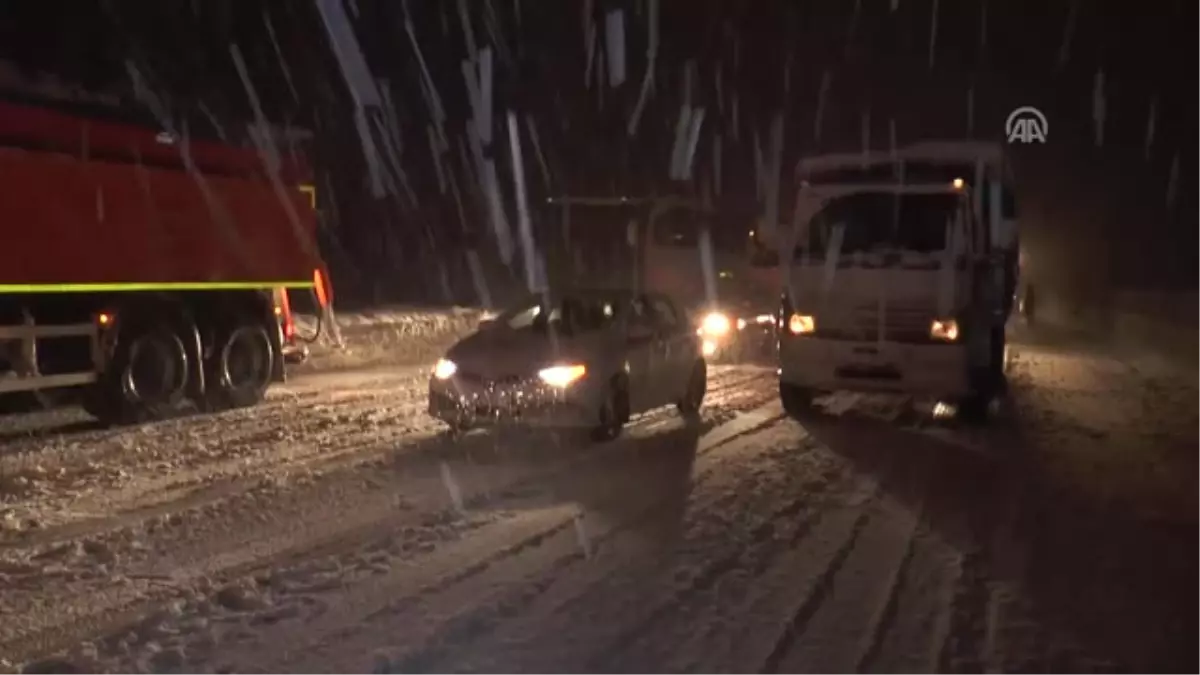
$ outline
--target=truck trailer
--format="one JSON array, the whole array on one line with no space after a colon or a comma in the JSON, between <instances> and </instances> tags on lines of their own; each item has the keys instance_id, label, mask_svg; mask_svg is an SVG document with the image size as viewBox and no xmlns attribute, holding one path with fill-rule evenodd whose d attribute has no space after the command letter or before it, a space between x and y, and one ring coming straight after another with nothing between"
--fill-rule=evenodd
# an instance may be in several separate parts
<instances>
[{"instance_id":1,"label":"truck trailer","mask_svg":"<svg viewBox=\"0 0 1200 675\"><path fill-rule=\"evenodd\" d=\"M299 348L287 292L311 292L324 305L330 292L318 248L310 169L290 154L268 162L256 150L224 142L175 137L162 129L56 105L0 99L0 393L76 391L85 410L106 423L132 423L165 417L191 405L207 412L256 404L271 384L285 379L284 359Z\"/></svg>"}]
</instances>

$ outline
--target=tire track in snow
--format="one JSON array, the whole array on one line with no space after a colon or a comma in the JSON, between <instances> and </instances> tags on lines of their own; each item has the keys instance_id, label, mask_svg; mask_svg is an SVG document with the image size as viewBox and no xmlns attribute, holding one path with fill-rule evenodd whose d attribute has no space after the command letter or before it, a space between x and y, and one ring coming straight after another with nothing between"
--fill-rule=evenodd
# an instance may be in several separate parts
<instances>
[{"instance_id":1,"label":"tire track in snow","mask_svg":"<svg viewBox=\"0 0 1200 675\"><path fill-rule=\"evenodd\" d=\"M441 646L466 632L475 632L523 608L553 583L565 569L591 555L583 551L571 527L576 520L574 514L564 519L554 533L555 546L539 547L505 570L488 565L492 572L488 579L476 581L481 587L435 588L463 599L457 604L440 597L435 606L460 606L464 601L473 609L432 622L429 615L410 616L410 622L402 632L389 624L386 637L376 634L360 635L356 641L361 647L346 644L350 636L342 632L346 625L367 626L411 608L415 598L393 592L359 593L352 588L350 596L339 602L353 608L353 620L340 616L335 620L321 620L304 628L305 634L322 636L317 645L301 653L293 652L270 665L274 669L287 670L300 658L308 669L315 663L329 665L319 660L328 649L335 652L324 655L340 667L353 669L359 666L335 660L351 653L356 658L372 647L394 641L394 634L423 636L418 645L399 658L405 669L420 668L441 658ZM778 412L758 412L714 430L705 436L698 456L706 455L779 419ZM652 517L660 503L656 501L637 509L631 517L589 533L589 548L601 548L611 539ZM497 584L496 575L524 580L520 583ZM285 639L294 626L283 627L279 639ZM480 569L456 579L463 581L484 569ZM620 495L611 495L617 502L627 499ZM426 603L435 616L434 601ZM523 579L531 569L534 573L530 579ZM517 542L518 550L530 550ZM669 448L658 448L651 451L665 451ZM397 583L404 583L400 573Z\"/></svg>"},{"instance_id":2,"label":"tire track in snow","mask_svg":"<svg viewBox=\"0 0 1200 675\"><path fill-rule=\"evenodd\" d=\"M924 514L923 499L915 508L908 526L903 535L904 544L899 559L892 567L892 572L886 583L886 589L880 603L871 617L867 632L860 643L858 657L855 661L853 672L868 672L872 669L880 655L883 637L896 618L901 586L914 554L917 541L917 532Z\"/></svg>"},{"instance_id":3,"label":"tire track in snow","mask_svg":"<svg viewBox=\"0 0 1200 675\"><path fill-rule=\"evenodd\" d=\"M600 548L588 562L553 577L547 591L511 622L489 625L435 660L421 662L430 669L494 671L516 670L542 672L577 668L601 673L620 669L595 660L622 649L617 645L630 644L639 628L651 625L689 595L703 591L739 565L747 547L770 545L771 536L805 507L806 499L780 492L776 483L766 486L774 476L761 472L762 454L749 454L745 446L754 441L753 453L803 455L790 430L785 431L786 447L778 447L780 425L775 424L716 452L720 457L700 457L687 501L676 506L669 500L656 501L637 513L648 515L647 521L680 519L681 541L643 531L642 517L623 523L618 537ZM743 492L736 489L748 472L766 476L766 481L756 489ZM733 513L751 513L749 522L733 523L722 519ZM776 438L776 448L762 449L763 438ZM707 546L715 540L724 547L716 552ZM713 485L720 482L733 486L733 490ZM544 640L548 632L556 634L553 641Z\"/></svg>"},{"instance_id":4,"label":"tire track in snow","mask_svg":"<svg viewBox=\"0 0 1200 675\"><path fill-rule=\"evenodd\" d=\"M261 484L264 477L285 468L290 473L331 471L393 451L396 444L413 435L411 425L391 429L375 427L384 437L375 436L365 443L359 425L347 424L346 433L336 434L327 429L317 443L298 445L288 439L277 442L287 451L261 453L251 461L239 456L204 465L204 471L181 476L175 475L117 491L117 496L105 491L100 504L88 505L86 499L73 498L73 508L95 512L117 510L115 515L71 521L59 526L42 529L18 540L0 541L0 552L8 549L51 546L75 539L96 535L181 511L202 508L243 494ZM709 397L743 398L747 393L740 388L760 376L736 378L740 371L728 368L709 391ZM423 390L417 402L399 409L393 420L420 419L429 427L436 423L425 418L426 403ZM632 424L645 424L668 413L665 409L659 409L633 419ZM354 402L368 404L367 412L378 410L376 396ZM120 506L119 496L131 491L134 497L125 499L125 506Z\"/></svg>"},{"instance_id":5,"label":"tire track in snow","mask_svg":"<svg viewBox=\"0 0 1200 675\"><path fill-rule=\"evenodd\" d=\"M755 488L763 491L759 496L783 503L749 530L748 542L736 542L734 550L705 564L689 582L668 592L666 598L656 598L647 614L623 626L617 636L594 651L586 669L596 672L608 672L636 670L639 663L654 662L638 655L650 650L645 643L663 646L663 630L661 624L675 617L688 616L685 605L692 597L710 592L732 572L741 571L753 576L784 550L800 545L820 517L816 496L835 491L843 487L839 480L830 484L825 474L817 472L812 483L784 482L785 494L794 488L801 496L789 499L778 493L768 492L760 485Z\"/></svg>"},{"instance_id":6,"label":"tire track in snow","mask_svg":"<svg viewBox=\"0 0 1200 675\"><path fill-rule=\"evenodd\" d=\"M165 588L153 583L140 584L126 593L101 592L87 603L90 612L71 621L65 627L54 620L43 628L27 632L20 637L0 643L6 652L33 655L49 652L93 634L113 631L117 625L126 625L167 597L175 596L174 588L187 585L188 579L171 579L171 587ZM323 548L342 549L363 538L374 539L385 536L399 525L391 521L382 527L374 527L372 519L379 510L368 510L363 517L367 524L346 533L346 521L326 522L333 534L321 534L321 529L298 542L290 542L291 534L285 530L283 541L293 544L264 556L254 555L251 549L240 553L250 559L243 564L233 564L233 574L201 565L193 567L190 577L213 576L219 580L271 567L286 559L294 559ZM572 462L559 462L543 472L527 475L516 484L543 481L572 467ZM636 431L639 427L657 425L670 413L661 410L637 419L629 430ZM740 399L762 398L762 393L738 391L728 395L726 403L743 403ZM222 554L214 550L206 555L221 558ZM232 564L228 556L224 556L226 566ZM391 512L386 505L381 513Z\"/></svg>"},{"instance_id":7,"label":"tire track in snow","mask_svg":"<svg viewBox=\"0 0 1200 675\"><path fill-rule=\"evenodd\" d=\"M779 634L773 647L757 671L767 673L780 673L779 667L796 638L803 632L806 625L816 613L822 603L832 590L833 580L851 553L868 519L866 511L859 511L852 521L847 537L833 553L827 564L812 582L795 612Z\"/></svg>"}]
</instances>

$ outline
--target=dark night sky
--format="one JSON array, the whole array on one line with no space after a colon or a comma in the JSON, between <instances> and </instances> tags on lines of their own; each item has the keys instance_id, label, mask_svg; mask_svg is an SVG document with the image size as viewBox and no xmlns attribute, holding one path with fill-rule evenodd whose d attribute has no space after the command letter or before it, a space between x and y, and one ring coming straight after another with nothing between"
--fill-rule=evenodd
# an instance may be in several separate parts
<instances>
[{"instance_id":1,"label":"dark night sky","mask_svg":"<svg viewBox=\"0 0 1200 675\"><path fill-rule=\"evenodd\" d=\"M788 166L799 154L835 148L859 149L863 114L870 111L872 145L886 146L889 119L894 119L900 140L966 135L967 88L975 84L975 136L996 138L1010 109L1018 105L1037 105L1051 120L1048 144L1015 151L1026 238L1045 276L1074 290L1156 286L1195 287L1197 263L1197 3L1187 0L1152 0L1140 3L1087 0L939 0L935 63L929 65L932 0L900 0L894 13L888 0L816 0L775 1L662 0L659 80L636 145L627 148L618 131L634 102L645 65L645 0L594 1L598 10L624 6L629 12L629 81L598 110L597 94L584 88L583 3L557 0L469 0L478 40L489 39L482 20L490 3L501 18L503 39L514 58L497 75L497 110L516 105L536 118L553 162L557 189L598 191L662 189L686 60L697 61L697 96L710 111L704 132L724 135L729 186L753 196L752 175L750 131L766 134L772 112L786 105ZM346 207L362 202L361 163L349 118L351 106L313 3L301 0L14 0L0 5L0 54L28 74L45 70L96 89L125 87L123 61L131 58L186 115L202 100L227 121L247 118L246 100L230 61L228 44L235 41L247 57L272 116L322 130L317 162L335 176L335 190ZM460 136L465 112L465 91L459 65L466 51L453 0L446 1L447 31L435 0L357 0L356 28L375 75L394 82L406 139L404 165L417 184L422 207L394 205L402 222L444 220L424 133L429 117L417 86L417 67L403 29L404 6L415 16L418 38L451 116L447 134ZM341 238L352 252L368 250L379 212L342 208ZM1104 144L1094 145L1091 102L1095 75L1103 69L1108 110ZM263 7L267 7L301 99L291 99L263 25ZM820 142L812 132L820 82L827 71L832 79ZM736 89L741 107L741 144L732 141L729 95ZM1068 60L1060 68L1059 55L1072 4L1078 7ZM1142 153L1152 98L1159 113L1150 157ZM724 115L718 111L714 74L719 63L725 76ZM1176 200L1168 207L1166 194L1173 161L1179 162ZM697 174L705 174L711 140L702 143ZM792 62L789 97L783 97L785 63ZM986 45L981 47L981 12L987 11Z\"/></svg>"}]
</instances>

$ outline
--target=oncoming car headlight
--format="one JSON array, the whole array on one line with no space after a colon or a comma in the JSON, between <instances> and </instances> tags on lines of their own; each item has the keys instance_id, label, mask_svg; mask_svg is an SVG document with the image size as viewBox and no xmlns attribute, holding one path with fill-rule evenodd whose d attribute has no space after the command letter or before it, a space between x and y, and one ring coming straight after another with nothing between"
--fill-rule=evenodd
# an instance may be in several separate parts
<instances>
[{"instance_id":1,"label":"oncoming car headlight","mask_svg":"<svg viewBox=\"0 0 1200 675\"><path fill-rule=\"evenodd\" d=\"M712 312L705 316L701 324L701 331L705 334L719 337L727 334L731 330L732 324L729 317L719 312Z\"/></svg>"},{"instance_id":2,"label":"oncoming car headlight","mask_svg":"<svg viewBox=\"0 0 1200 675\"><path fill-rule=\"evenodd\" d=\"M930 337L934 339L949 342L956 342L959 336L959 328L955 319L940 319L932 321L930 332Z\"/></svg>"},{"instance_id":3,"label":"oncoming car headlight","mask_svg":"<svg viewBox=\"0 0 1200 675\"><path fill-rule=\"evenodd\" d=\"M453 376L457 371L457 365L453 362L444 358L438 360L434 368L433 375L437 380L446 380Z\"/></svg>"},{"instance_id":4,"label":"oncoming car headlight","mask_svg":"<svg viewBox=\"0 0 1200 675\"><path fill-rule=\"evenodd\" d=\"M538 373L539 378L545 383L553 387L564 388L569 386L585 376L587 371L585 366L580 364L573 364L571 365L558 365L542 369Z\"/></svg>"}]
</instances>

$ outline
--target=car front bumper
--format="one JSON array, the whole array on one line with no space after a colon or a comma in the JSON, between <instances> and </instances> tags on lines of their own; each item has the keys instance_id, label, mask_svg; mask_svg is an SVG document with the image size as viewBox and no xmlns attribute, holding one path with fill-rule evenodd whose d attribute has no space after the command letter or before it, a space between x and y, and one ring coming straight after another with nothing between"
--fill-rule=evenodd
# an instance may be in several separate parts
<instances>
[{"instance_id":1,"label":"car front bumper","mask_svg":"<svg viewBox=\"0 0 1200 675\"><path fill-rule=\"evenodd\" d=\"M780 382L810 389L828 391L841 390L902 393L943 398L953 398L966 395L970 388L967 346L960 344L915 344L842 341L805 337L784 339L779 346Z\"/></svg>"},{"instance_id":2,"label":"car front bumper","mask_svg":"<svg viewBox=\"0 0 1200 675\"><path fill-rule=\"evenodd\" d=\"M429 415L453 427L464 428L507 426L524 426L550 428L589 428L597 424L600 401L593 387L586 381L564 389L548 386L535 378L505 382L487 382L455 376L445 380L431 379L429 386Z\"/></svg>"}]
</instances>

